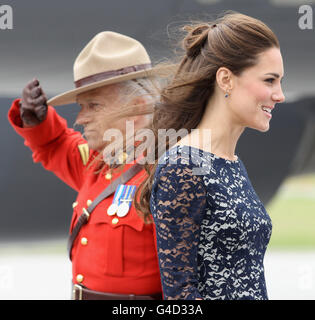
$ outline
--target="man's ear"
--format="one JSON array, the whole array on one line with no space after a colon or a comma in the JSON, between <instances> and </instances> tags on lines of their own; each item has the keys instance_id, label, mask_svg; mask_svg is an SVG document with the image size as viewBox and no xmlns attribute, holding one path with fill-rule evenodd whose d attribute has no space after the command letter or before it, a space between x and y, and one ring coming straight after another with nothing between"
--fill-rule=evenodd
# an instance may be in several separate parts
<instances>
[{"instance_id":1,"label":"man's ear","mask_svg":"<svg viewBox=\"0 0 315 320\"><path fill-rule=\"evenodd\" d=\"M132 101L132 105L135 105L140 106L146 104L146 101L144 97L143 97L137 96L139 97L135 97Z\"/></svg>"},{"instance_id":2,"label":"man's ear","mask_svg":"<svg viewBox=\"0 0 315 320\"><path fill-rule=\"evenodd\" d=\"M139 96L132 99L131 103L133 107L134 109L135 107L135 114L136 116L139 112L143 112L146 111L148 107L148 103L144 97Z\"/></svg>"},{"instance_id":3,"label":"man's ear","mask_svg":"<svg viewBox=\"0 0 315 320\"><path fill-rule=\"evenodd\" d=\"M136 97L131 101L132 103L132 108L135 108L135 113L133 118L135 126L143 127L143 126L147 125L147 121L148 121L147 115L151 113L152 111L150 108L150 107L147 100L143 97L139 96L140 97Z\"/></svg>"}]
</instances>

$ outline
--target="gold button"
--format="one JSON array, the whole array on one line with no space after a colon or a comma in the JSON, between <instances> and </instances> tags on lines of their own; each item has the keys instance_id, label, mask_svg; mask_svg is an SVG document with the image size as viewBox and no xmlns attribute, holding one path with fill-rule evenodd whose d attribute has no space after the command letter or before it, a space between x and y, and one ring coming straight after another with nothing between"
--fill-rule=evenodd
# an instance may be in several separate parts
<instances>
[{"instance_id":1,"label":"gold button","mask_svg":"<svg viewBox=\"0 0 315 320\"><path fill-rule=\"evenodd\" d=\"M92 204L92 200L87 200L87 206L90 206Z\"/></svg>"},{"instance_id":2,"label":"gold button","mask_svg":"<svg viewBox=\"0 0 315 320\"><path fill-rule=\"evenodd\" d=\"M115 217L115 218L112 219L112 224L117 224L119 221L119 219Z\"/></svg>"},{"instance_id":3,"label":"gold button","mask_svg":"<svg viewBox=\"0 0 315 320\"><path fill-rule=\"evenodd\" d=\"M81 281L82 283L84 278L82 274L78 274L76 277L77 282L81 283Z\"/></svg>"},{"instance_id":4,"label":"gold button","mask_svg":"<svg viewBox=\"0 0 315 320\"><path fill-rule=\"evenodd\" d=\"M119 161L120 163L124 163L126 160L128 156L127 153L123 152L119 157Z\"/></svg>"},{"instance_id":5,"label":"gold button","mask_svg":"<svg viewBox=\"0 0 315 320\"><path fill-rule=\"evenodd\" d=\"M113 176L109 173L108 173L105 175L105 179L110 180L112 177Z\"/></svg>"},{"instance_id":6,"label":"gold button","mask_svg":"<svg viewBox=\"0 0 315 320\"><path fill-rule=\"evenodd\" d=\"M74 202L72 205L73 210L78 204L78 202Z\"/></svg>"},{"instance_id":7,"label":"gold button","mask_svg":"<svg viewBox=\"0 0 315 320\"><path fill-rule=\"evenodd\" d=\"M87 245L88 241L88 239L84 237L82 237L81 240L81 244L83 245Z\"/></svg>"}]
</instances>

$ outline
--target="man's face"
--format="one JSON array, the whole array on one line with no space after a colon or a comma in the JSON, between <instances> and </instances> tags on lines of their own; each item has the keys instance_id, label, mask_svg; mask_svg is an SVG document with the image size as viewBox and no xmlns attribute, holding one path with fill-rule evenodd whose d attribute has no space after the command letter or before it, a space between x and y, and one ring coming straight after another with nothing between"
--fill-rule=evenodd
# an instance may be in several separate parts
<instances>
[{"instance_id":1,"label":"man's face","mask_svg":"<svg viewBox=\"0 0 315 320\"><path fill-rule=\"evenodd\" d=\"M82 107L76 119L76 124L83 126L84 130L83 134L86 139L90 149L101 151L105 145L103 140L103 136L106 129L108 129L108 125L106 125L106 115L115 112L119 107L117 102L118 98L118 89L116 85L110 85L85 92L77 96L77 103Z\"/></svg>"},{"instance_id":2,"label":"man's face","mask_svg":"<svg viewBox=\"0 0 315 320\"><path fill-rule=\"evenodd\" d=\"M86 139L90 149L101 152L110 142L106 141L103 139L105 131L112 128L117 129L121 132L123 136L126 134L126 121L133 121L135 131L147 124L144 116L122 117L117 119L117 116L127 104L126 99L123 99L121 91L118 85L115 84L106 86L85 92L77 96L77 103L82 107L77 117L76 122L77 125L82 125L84 129L84 133L83 134ZM140 97L133 97L128 103L128 105L139 105L145 101Z\"/></svg>"}]
</instances>

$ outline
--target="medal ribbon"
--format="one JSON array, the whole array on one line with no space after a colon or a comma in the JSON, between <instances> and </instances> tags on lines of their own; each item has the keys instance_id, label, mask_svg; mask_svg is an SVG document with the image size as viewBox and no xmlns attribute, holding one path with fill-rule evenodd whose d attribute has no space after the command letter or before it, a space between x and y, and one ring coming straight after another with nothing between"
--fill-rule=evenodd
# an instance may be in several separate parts
<instances>
[{"instance_id":1,"label":"medal ribbon","mask_svg":"<svg viewBox=\"0 0 315 320\"><path fill-rule=\"evenodd\" d=\"M125 196L122 196L122 200L121 198L120 203L123 202L128 202L129 207L130 209L132 198L136 189L136 186L130 185L129 186L128 184L127 189L125 193Z\"/></svg>"},{"instance_id":2,"label":"medal ribbon","mask_svg":"<svg viewBox=\"0 0 315 320\"><path fill-rule=\"evenodd\" d=\"M123 192L125 188L125 185L119 185L115 193L114 200L113 198L113 203L116 203L118 206L120 203L120 197L121 197Z\"/></svg>"}]
</instances>

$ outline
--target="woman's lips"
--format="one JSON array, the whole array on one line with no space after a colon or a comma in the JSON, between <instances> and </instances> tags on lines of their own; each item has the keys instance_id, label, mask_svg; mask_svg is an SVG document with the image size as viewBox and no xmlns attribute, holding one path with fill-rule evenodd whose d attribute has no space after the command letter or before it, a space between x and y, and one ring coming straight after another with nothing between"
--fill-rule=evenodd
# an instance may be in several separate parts
<instances>
[{"instance_id":1,"label":"woman's lips","mask_svg":"<svg viewBox=\"0 0 315 320\"><path fill-rule=\"evenodd\" d=\"M273 118L272 117L271 113L274 108L274 106L262 106L261 108L262 110L269 119Z\"/></svg>"}]
</instances>

